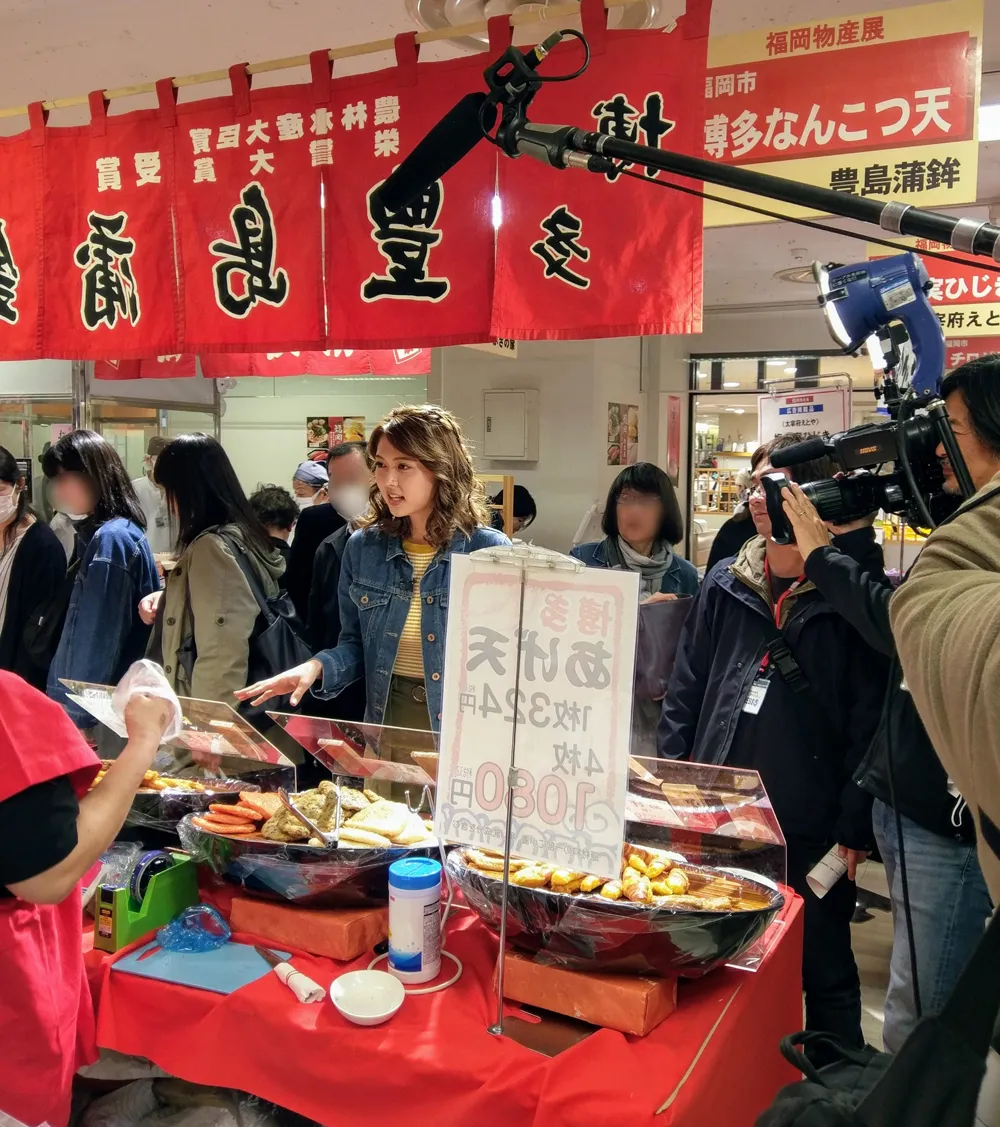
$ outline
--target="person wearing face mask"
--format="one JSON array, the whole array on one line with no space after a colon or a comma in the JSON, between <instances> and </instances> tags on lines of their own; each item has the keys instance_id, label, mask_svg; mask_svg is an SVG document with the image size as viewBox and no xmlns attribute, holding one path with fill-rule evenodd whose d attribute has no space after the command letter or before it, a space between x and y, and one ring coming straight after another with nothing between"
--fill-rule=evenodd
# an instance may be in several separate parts
<instances>
[{"instance_id":1,"label":"person wearing face mask","mask_svg":"<svg viewBox=\"0 0 1000 1127\"><path fill-rule=\"evenodd\" d=\"M146 535L155 556L173 553L176 539L170 520L168 507L164 493L155 483L154 474L157 459L169 442L165 437L153 436L148 440L143 477L135 479L132 483L146 519Z\"/></svg>"},{"instance_id":2,"label":"person wearing face mask","mask_svg":"<svg viewBox=\"0 0 1000 1127\"><path fill-rule=\"evenodd\" d=\"M344 550L338 585L341 625L338 643L302 665L237 693L238 698L260 704L275 697L289 696L294 707L310 689L321 701L338 697L347 686L364 676L366 685L365 723L438 731L441 719L451 555L511 543L504 535L490 528L483 486L475 477L471 457L457 420L448 412L436 406L397 407L374 429L367 448L375 479L368 509ZM409 762L408 751L400 745L399 756Z\"/></svg>"},{"instance_id":3,"label":"person wearing face mask","mask_svg":"<svg viewBox=\"0 0 1000 1127\"><path fill-rule=\"evenodd\" d=\"M315 652L336 647L341 631L339 597L339 580L343 558L349 538L360 526L360 521L369 508L370 495L374 483L365 454L364 443L344 443L333 449L328 467L330 479L330 504L347 523L323 541L316 552L308 607L307 640ZM365 683L362 678L348 686L334 701L318 703L317 713L337 719L363 721L366 700Z\"/></svg>"},{"instance_id":4,"label":"person wearing face mask","mask_svg":"<svg viewBox=\"0 0 1000 1127\"><path fill-rule=\"evenodd\" d=\"M659 756L758 771L786 840L788 884L804 898L803 978L807 1029L835 1034L845 1046L863 1047L860 981L851 946L851 922L856 902L855 871L873 845L871 798L853 779L878 725L889 664L827 600L808 575L799 546L775 543L760 480L772 471L772 453L807 437L794 433L771 441L755 471L749 505L756 533L735 556L720 562L706 577L682 632L657 734ZM882 567L881 552L869 523L835 531L837 546L873 574ZM849 870L821 899L807 885L807 873L836 845ZM827 457L783 471L800 483L831 477L835 469Z\"/></svg>"},{"instance_id":5,"label":"person wearing face mask","mask_svg":"<svg viewBox=\"0 0 1000 1127\"><path fill-rule=\"evenodd\" d=\"M297 467L292 479L292 491L300 510L304 510L312 506L321 504L327 500L328 476L327 470L321 461L306 460Z\"/></svg>"},{"instance_id":6,"label":"person wearing face mask","mask_svg":"<svg viewBox=\"0 0 1000 1127\"><path fill-rule=\"evenodd\" d=\"M67 561L62 546L47 524L37 519L28 506L26 483L16 460L8 450L0 446L0 668L15 672L35 687L44 690L48 669L35 664L28 648L23 643L23 636L32 626L33 612L54 597L65 581Z\"/></svg>"},{"instance_id":7,"label":"person wearing face mask","mask_svg":"<svg viewBox=\"0 0 1000 1127\"><path fill-rule=\"evenodd\" d=\"M286 588L301 621L306 622L316 554L321 543L345 524L345 520L330 501L330 490L333 486L328 468L320 463L308 461L301 464L296 473L297 477L301 474L309 479L309 485L300 480L293 482L297 502L301 509L291 544L285 580ZM347 450L364 447L364 443L345 443L330 451L327 462L334 462ZM307 495L307 491L320 483L323 488Z\"/></svg>"},{"instance_id":8,"label":"person wearing face mask","mask_svg":"<svg viewBox=\"0 0 1000 1127\"><path fill-rule=\"evenodd\" d=\"M99 435L89 430L75 430L62 438L44 455L43 470L50 482L55 506L76 521L77 546L69 569L73 574L72 588L47 681L47 694L61 704L75 724L83 730L96 724L91 714L69 700L63 679L105 684L117 684L129 666L144 655L150 630L138 615L138 602L161 587L155 561L145 534L143 511L116 450Z\"/></svg>"}]
</instances>

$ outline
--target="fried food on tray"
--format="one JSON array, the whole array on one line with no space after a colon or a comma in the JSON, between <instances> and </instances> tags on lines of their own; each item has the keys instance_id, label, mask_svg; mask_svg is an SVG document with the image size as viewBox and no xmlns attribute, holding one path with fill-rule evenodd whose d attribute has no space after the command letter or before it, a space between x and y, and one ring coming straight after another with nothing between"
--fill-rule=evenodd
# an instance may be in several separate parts
<instances>
[{"instance_id":1,"label":"fried food on tray","mask_svg":"<svg viewBox=\"0 0 1000 1127\"><path fill-rule=\"evenodd\" d=\"M213 789L197 779L175 778L150 769L145 772L144 776L137 789L137 793L144 793L169 791L188 791L198 793L204 793ZM91 786L91 790L101 782L114 761L110 760L102 760L100 769Z\"/></svg>"},{"instance_id":2,"label":"fried food on tray","mask_svg":"<svg viewBox=\"0 0 1000 1127\"><path fill-rule=\"evenodd\" d=\"M612 901L624 900L640 905L707 911L751 910L766 907L766 901L757 890L743 888L739 882L723 873L710 874L686 870L678 866L671 855L651 847L642 847L626 843L620 877L614 880L519 857L510 858L510 883L517 886L591 898L599 897ZM503 854L481 846L477 849L466 849L463 853L465 864L491 879L503 878Z\"/></svg>"},{"instance_id":3,"label":"fried food on tray","mask_svg":"<svg viewBox=\"0 0 1000 1127\"><path fill-rule=\"evenodd\" d=\"M435 840L430 826L403 803L390 802L376 796L372 802L364 792L348 787L340 787L339 844L344 847L371 848L410 847L431 843ZM223 823L238 828L245 823L253 833L259 828L263 839L277 843L326 847L327 843L317 837L283 805L278 795L245 791L240 793L239 802L230 806L223 803L213 803L205 819L213 824L217 833ZM332 781L324 780L318 787L288 796L290 801L322 834L333 833L337 820L338 788ZM489 859L484 852L480 860L488 865Z\"/></svg>"}]
</instances>

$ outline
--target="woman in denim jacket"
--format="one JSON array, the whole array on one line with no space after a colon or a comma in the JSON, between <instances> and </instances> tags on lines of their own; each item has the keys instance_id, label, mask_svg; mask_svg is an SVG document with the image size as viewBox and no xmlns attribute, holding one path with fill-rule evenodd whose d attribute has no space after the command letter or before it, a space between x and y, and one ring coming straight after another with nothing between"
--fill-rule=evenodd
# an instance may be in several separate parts
<instances>
[{"instance_id":1,"label":"woman in denim jacket","mask_svg":"<svg viewBox=\"0 0 1000 1127\"><path fill-rule=\"evenodd\" d=\"M47 695L61 704L78 728L95 726L94 717L68 699L62 679L115 685L132 663L144 656L149 630L138 615L139 601L161 587L154 558L144 532L146 522L138 498L116 450L97 433L78 429L64 436L42 456L42 469L50 484L56 508L76 520L76 545L71 569L76 571L68 611L48 677Z\"/></svg>"},{"instance_id":2,"label":"woman in denim jacket","mask_svg":"<svg viewBox=\"0 0 1000 1127\"><path fill-rule=\"evenodd\" d=\"M470 455L458 423L449 412L434 406L407 406L392 410L372 432L366 453L375 478L368 512L346 546L339 581L341 632L339 644L295 669L247 688L236 696L257 703L288 694L294 707L310 689L321 699L330 699L364 675L367 684L367 723L436 731L440 726L451 555L510 543L503 534L491 529L482 486L475 478Z\"/></svg>"}]
</instances>

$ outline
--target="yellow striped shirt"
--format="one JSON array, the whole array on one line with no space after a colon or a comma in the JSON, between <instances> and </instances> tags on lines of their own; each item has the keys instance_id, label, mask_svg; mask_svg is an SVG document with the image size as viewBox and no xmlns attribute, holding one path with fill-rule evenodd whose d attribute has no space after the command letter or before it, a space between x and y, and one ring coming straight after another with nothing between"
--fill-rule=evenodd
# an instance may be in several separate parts
<instances>
[{"instance_id":1,"label":"yellow striped shirt","mask_svg":"<svg viewBox=\"0 0 1000 1127\"><path fill-rule=\"evenodd\" d=\"M431 545L418 544L407 540L402 544L413 569L413 587L410 606L400 639L393 669L395 675L423 680L424 675L422 652L422 602L420 586L423 577L434 557L435 549Z\"/></svg>"}]
</instances>

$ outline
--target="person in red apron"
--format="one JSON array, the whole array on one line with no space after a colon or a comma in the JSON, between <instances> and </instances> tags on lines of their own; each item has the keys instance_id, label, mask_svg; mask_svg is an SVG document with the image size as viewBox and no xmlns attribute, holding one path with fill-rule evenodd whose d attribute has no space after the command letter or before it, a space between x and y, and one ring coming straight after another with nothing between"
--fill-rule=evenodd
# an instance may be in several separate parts
<instances>
[{"instance_id":1,"label":"person in red apron","mask_svg":"<svg viewBox=\"0 0 1000 1127\"><path fill-rule=\"evenodd\" d=\"M26 1127L65 1127L69 1120L72 1078L78 1067L96 1059L95 1023L82 955L80 881L118 834L137 789L159 746L170 712L159 698L135 696L124 715L130 741L97 787L89 791L101 763L61 707L12 673L0 672L0 1012L0 1111Z\"/></svg>"}]
</instances>

